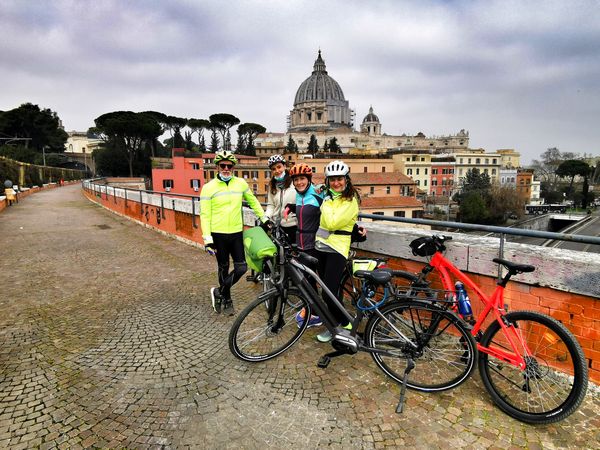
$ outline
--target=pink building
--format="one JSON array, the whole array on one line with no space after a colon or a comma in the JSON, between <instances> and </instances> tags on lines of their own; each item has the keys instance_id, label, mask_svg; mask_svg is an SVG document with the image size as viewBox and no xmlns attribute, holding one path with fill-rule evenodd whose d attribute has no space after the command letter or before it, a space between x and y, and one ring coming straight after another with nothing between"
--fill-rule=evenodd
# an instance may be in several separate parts
<instances>
[{"instance_id":1,"label":"pink building","mask_svg":"<svg viewBox=\"0 0 600 450\"><path fill-rule=\"evenodd\" d=\"M430 190L429 194L433 196L446 196L450 197L455 193L454 179L455 164L453 158L441 158L438 160L434 159L431 163L431 175Z\"/></svg>"},{"instance_id":2,"label":"pink building","mask_svg":"<svg viewBox=\"0 0 600 450\"><path fill-rule=\"evenodd\" d=\"M204 176L204 162L201 153L194 157L184 157L185 149L177 148L172 151L172 158L153 158L152 181L152 190L158 192L168 192L195 196L199 196L199 193L205 181Z\"/></svg>"}]
</instances>

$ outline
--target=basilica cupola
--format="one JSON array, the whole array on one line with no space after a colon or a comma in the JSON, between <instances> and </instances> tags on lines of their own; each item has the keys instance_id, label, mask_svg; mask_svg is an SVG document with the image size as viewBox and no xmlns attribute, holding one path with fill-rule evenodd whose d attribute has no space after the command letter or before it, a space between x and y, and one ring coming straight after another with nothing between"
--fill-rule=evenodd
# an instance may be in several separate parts
<instances>
[{"instance_id":1,"label":"basilica cupola","mask_svg":"<svg viewBox=\"0 0 600 450\"><path fill-rule=\"evenodd\" d=\"M290 131L312 131L325 130L344 126L352 127L352 117L348 101L346 101L341 87L327 72L325 63L319 50L317 58L314 63L312 74L302 82L296 93L293 108L290 115L288 127Z\"/></svg>"},{"instance_id":2,"label":"basilica cupola","mask_svg":"<svg viewBox=\"0 0 600 450\"><path fill-rule=\"evenodd\" d=\"M377 115L374 115L372 105L369 109L369 112L364 118L361 125L361 132L370 135L381 135L381 124Z\"/></svg>"}]
</instances>

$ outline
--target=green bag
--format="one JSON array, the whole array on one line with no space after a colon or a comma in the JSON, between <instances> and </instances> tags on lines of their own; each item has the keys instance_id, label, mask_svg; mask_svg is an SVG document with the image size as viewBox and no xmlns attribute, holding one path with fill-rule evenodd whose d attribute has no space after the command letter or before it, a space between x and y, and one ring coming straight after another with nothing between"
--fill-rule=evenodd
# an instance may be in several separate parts
<instances>
[{"instance_id":1,"label":"green bag","mask_svg":"<svg viewBox=\"0 0 600 450\"><path fill-rule=\"evenodd\" d=\"M375 269L377 265L377 261L372 259L354 259L352 262L352 269L354 274L357 270L373 270Z\"/></svg>"},{"instance_id":2,"label":"green bag","mask_svg":"<svg viewBox=\"0 0 600 450\"><path fill-rule=\"evenodd\" d=\"M262 272L264 259L273 257L277 252L277 248L263 229L259 226L243 230L243 239L246 261L249 267L256 272Z\"/></svg>"}]
</instances>

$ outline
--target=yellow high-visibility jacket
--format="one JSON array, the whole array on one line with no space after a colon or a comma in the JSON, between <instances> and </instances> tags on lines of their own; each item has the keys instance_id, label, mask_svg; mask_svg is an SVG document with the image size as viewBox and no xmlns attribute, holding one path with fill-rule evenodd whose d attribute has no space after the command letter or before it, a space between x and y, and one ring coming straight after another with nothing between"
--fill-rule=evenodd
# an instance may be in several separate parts
<instances>
[{"instance_id":1,"label":"yellow high-visibility jacket","mask_svg":"<svg viewBox=\"0 0 600 450\"><path fill-rule=\"evenodd\" d=\"M321 213L319 229L316 236L316 240L322 242L347 258L349 254L352 230L358 218L359 206L356 197L350 200L343 199L342 196L334 199L327 197L321 206Z\"/></svg>"},{"instance_id":2,"label":"yellow high-visibility jacket","mask_svg":"<svg viewBox=\"0 0 600 450\"><path fill-rule=\"evenodd\" d=\"M234 176L228 183L216 178L205 184L202 188L200 195L200 214L203 239L205 244L213 244L212 232L230 234L243 231L242 201L245 200L260 219L264 222L264 212L260 203L249 188L246 180Z\"/></svg>"}]
</instances>

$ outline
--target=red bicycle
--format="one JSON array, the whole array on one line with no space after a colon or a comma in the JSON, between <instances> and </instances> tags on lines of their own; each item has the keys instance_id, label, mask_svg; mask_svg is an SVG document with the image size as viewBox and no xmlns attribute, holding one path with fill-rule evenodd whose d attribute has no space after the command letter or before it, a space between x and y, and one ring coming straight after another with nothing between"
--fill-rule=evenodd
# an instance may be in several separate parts
<instances>
[{"instance_id":1,"label":"red bicycle","mask_svg":"<svg viewBox=\"0 0 600 450\"><path fill-rule=\"evenodd\" d=\"M485 387L498 407L513 418L527 423L542 424L560 421L574 412L581 404L587 391L588 375L586 361L581 347L571 332L560 322L544 314L533 311L508 311L504 301L504 290L511 277L516 274L535 271L535 267L498 258L492 260L505 267L507 272L499 281L491 296L486 295L477 284L444 257L445 243L452 237L435 235L416 239L410 245L415 255L431 258L418 275L408 273L404 278L401 272L394 271L395 275L408 280L410 284L406 288L405 295L436 302L454 310L466 321L470 323L479 351L478 368ZM483 306L478 314L472 315L469 305L465 308L463 295L468 291L457 292L452 276L478 297ZM437 271L443 290L432 289L427 277L433 271Z\"/></svg>"}]
</instances>

